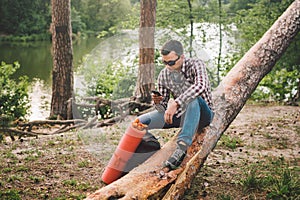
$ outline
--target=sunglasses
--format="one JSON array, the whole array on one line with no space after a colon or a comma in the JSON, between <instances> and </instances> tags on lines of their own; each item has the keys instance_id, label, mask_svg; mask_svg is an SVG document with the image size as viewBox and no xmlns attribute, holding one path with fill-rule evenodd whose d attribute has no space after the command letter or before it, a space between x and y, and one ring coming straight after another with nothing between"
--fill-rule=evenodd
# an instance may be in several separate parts
<instances>
[{"instance_id":1,"label":"sunglasses","mask_svg":"<svg viewBox=\"0 0 300 200\"><path fill-rule=\"evenodd\" d=\"M176 64L176 63L180 58L180 56L178 56L178 58L176 60L166 61L163 60L163 62L165 65L172 66Z\"/></svg>"}]
</instances>

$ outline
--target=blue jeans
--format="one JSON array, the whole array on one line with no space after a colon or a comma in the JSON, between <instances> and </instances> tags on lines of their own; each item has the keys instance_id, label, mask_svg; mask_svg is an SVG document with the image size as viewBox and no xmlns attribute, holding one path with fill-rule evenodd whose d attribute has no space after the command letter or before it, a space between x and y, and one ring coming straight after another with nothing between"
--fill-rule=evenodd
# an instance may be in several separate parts
<instances>
[{"instance_id":1,"label":"blue jeans","mask_svg":"<svg viewBox=\"0 0 300 200\"><path fill-rule=\"evenodd\" d=\"M148 129L174 128L182 127L181 131L178 136L177 141L184 141L187 145L191 145L195 133L198 129L200 130L209 125L213 118L213 113L207 104L202 97L198 97L190 102L187 106L185 113L178 118L174 114L172 124L166 124L164 120L164 112L159 112L156 110L142 115L138 117L141 123L148 125Z\"/></svg>"}]
</instances>

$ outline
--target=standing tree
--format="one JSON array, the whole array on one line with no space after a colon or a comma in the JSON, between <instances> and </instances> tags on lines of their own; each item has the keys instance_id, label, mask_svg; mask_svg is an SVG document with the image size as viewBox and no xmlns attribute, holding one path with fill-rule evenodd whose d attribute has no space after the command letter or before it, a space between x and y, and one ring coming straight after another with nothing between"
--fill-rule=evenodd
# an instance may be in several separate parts
<instances>
[{"instance_id":1,"label":"standing tree","mask_svg":"<svg viewBox=\"0 0 300 200\"><path fill-rule=\"evenodd\" d=\"M193 19L192 6L191 0L187 0L189 6L189 10L190 14L189 12L190 24L190 38L189 45L190 43L189 52L191 58L192 56L192 48L194 47L192 47L194 35L193 34L194 23Z\"/></svg>"},{"instance_id":2,"label":"standing tree","mask_svg":"<svg viewBox=\"0 0 300 200\"><path fill-rule=\"evenodd\" d=\"M154 37L156 17L156 0L141 0L140 5L141 6L140 11L140 19L139 42L139 70L137 82L136 96L138 101L147 103L151 103L151 96L150 92L154 87L154 74L155 70L154 61L154 56L155 52L154 45Z\"/></svg>"},{"instance_id":3,"label":"standing tree","mask_svg":"<svg viewBox=\"0 0 300 200\"><path fill-rule=\"evenodd\" d=\"M223 35L222 30L222 4L221 0L218 0L219 10L219 51L217 63L217 84L221 83L220 82L220 72L221 64L222 48L222 44L223 40L222 33Z\"/></svg>"},{"instance_id":4,"label":"standing tree","mask_svg":"<svg viewBox=\"0 0 300 200\"><path fill-rule=\"evenodd\" d=\"M71 11L70 6L70 0L52 0L52 23L50 29L52 33L52 47L53 59L52 82L52 95L50 116L59 116L64 119L68 119L67 110L67 103L70 98L72 98L73 92L73 58L72 39L71 34L72 34L70 14Z\"/></svg>"}]
</instances>

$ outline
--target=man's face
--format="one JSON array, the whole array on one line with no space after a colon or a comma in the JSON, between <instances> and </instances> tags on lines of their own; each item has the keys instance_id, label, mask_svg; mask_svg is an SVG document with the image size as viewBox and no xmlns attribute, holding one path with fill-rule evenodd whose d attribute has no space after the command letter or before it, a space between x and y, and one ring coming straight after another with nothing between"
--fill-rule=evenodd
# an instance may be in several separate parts
<instances>
[{"instance_id":1,"label":"man's face","mask_svg":"<svg viewBox=\"0 0 300 200\"><path fill-rule=\"evenodd\" d=\"M168 69L171 70L180 70L183 62L183 55L179 56L173 51L172 51L167 55L162 55L162 58L163 62Z\"/></svg>"}]
</instances>

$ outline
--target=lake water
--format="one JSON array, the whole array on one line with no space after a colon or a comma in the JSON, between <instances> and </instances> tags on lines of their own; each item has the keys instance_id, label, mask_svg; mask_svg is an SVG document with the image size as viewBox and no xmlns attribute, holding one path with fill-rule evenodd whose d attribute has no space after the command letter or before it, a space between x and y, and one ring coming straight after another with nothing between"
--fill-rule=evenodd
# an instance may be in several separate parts
<instances>
[{"instance_id":1,"label":"lake water","mask_svg":"<svg viewBox=\"0 0 300 200\"><path fill-rule=\"evenodd\" d=\"M49 106L51 99L51 91L52 83L51 76L52 68L51 41L39 41L37 42L25 42L21 43L11 42L0 42L0 61L4 61L5 63L10 64L16 61L20 63L21 67L17 71L14 76L16 78L25 75L29 78L30 86L31 112L29 118L30 120L43 119L49 115ZM92 51L101 41L100 39L96 38L90 38L86 39L83 39L73 42L73 54L74 72L76 70L82 61L82 57Z\"/></svg>"},{"instance_id":2,"label":"lake water","mask_svg":"<svg viewBox=\"0 0 300 200\"><path fill-rule=\"evenodd\" d=\"M22 67L16 72L15 76L18 77L22 75L25 75L29 77L30 82L36 79L43 80L46 85L51 85L52 58L51 51L51 45L52 45L50 41L40 41L36 42L19 43L11 42L0 42L0 60L5 62L8 64L18 61ZM81 61L81 58L88 53L99 44L102 40L95 38L90 38L86 39L82 39L74 42L73 47L74 65L75 71Z\"/></svg>"},{"instance_id":3,"label":"lake water","mask_svg":"<svg viewBox=\"0 0 300 200\"><path fill-rule=\"evenodd\" d=\"M51 92L52 82L51 78L52 66L51 41L45 42L18 43L4 42L0 42L0 60L10 64L16 61L20 62L21 68L16 72L15 77L25 75L29 77L30 85L31 112L28 117L31 120L44 119L49 116L49 109L51 98ZM96 77L101 75L103 67L109 62L118 60L124 63L130 63L137 58L139 50L138 31L125 31L121 34L110 38L102 39L94 38L82 39L73 43L74 82L75 90L85 87L82 82L83 78L82 71L86 71ZM206 61L208 66L209 70L214 71L216 66L216 58L218 54L219 43L218 32L218 27L214 25L202 24L195 24L195 38L193 44L194 51L193 55ZM159 49L163 41L170 39L177 39L182 41L182 38L175 33L171 33L167 30L156 30L155 43L155 48ZM232 40L230 36L224 34L222 51L224 57L230 52ZM203 42L203 33L209 36L208 42ZM97 66L97 69L90 70L91 66ZM138 66L133 66L137 72Z\"/></svg>"}]
</instances>

